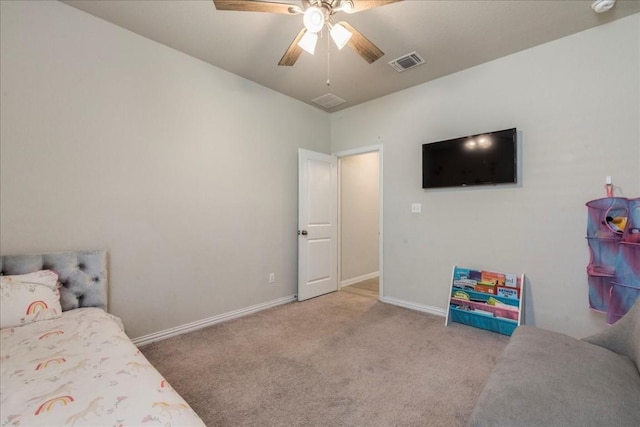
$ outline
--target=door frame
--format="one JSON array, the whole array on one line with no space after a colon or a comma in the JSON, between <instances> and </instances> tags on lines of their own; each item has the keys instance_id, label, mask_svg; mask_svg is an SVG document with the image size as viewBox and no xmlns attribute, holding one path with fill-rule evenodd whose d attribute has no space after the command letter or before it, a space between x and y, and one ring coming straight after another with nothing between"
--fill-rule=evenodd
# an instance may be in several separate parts
<instances>
[{"instance_id":1,"label":"door frame","mask_svg":"<svg viewBox=\"0 0 640 427\"><path fill-rule=\"evenodd\" d=\"M341 271L342 267L341 262L342 231L341 216L341 196L340 192L341 184L341 158L357 155L375 152L379 152L379 228L378 232L379 256L378 266L379 276L379 292L378 299L382 302L384 297L383 262L383 257L384 253L383 248L383 145L381 144L374 145L346 150L331 154L338 158L338 212L337 231L338 237L337 258L337 264L338 290L342 289L341 282Z\"/></svg>"}]
</instances>

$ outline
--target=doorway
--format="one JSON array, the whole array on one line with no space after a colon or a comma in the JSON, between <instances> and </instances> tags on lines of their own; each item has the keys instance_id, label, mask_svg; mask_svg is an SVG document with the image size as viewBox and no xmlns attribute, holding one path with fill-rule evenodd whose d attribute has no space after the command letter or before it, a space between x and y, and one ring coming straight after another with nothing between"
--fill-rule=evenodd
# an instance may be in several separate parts
<instances>
[{"instance_id":1,"label":"doorway","mask_svg":"<svg viewBox=\"0 0 640 427\"><path fill-rule=\"evenodd\" d=\"M382 146L376 146L336 154L338 158L339 169L338 256L338 279L340 289L346 291L381 300L383 296L381 267L382 263L382 226L382 196Z\"/></svg>"}]
</instances>

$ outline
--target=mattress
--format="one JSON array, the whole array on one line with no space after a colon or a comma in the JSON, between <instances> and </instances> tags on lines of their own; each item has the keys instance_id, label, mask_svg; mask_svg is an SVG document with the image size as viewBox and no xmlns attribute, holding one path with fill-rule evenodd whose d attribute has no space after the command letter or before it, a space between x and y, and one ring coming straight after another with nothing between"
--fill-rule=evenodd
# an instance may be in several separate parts
<instances>
[{"instance_id":1,"label":"mattress","mask_svg":"<svg viewBox=\"0 0 640 427\"><path fill-rule=\"evenodd\" d=\"M98 308L81 308L64 312L61 318L36 322L23 326L0 330L0 426L204 426L203 422L184 400L149 362L125 334L118 318Z\"/></svg>"}]
</instances>

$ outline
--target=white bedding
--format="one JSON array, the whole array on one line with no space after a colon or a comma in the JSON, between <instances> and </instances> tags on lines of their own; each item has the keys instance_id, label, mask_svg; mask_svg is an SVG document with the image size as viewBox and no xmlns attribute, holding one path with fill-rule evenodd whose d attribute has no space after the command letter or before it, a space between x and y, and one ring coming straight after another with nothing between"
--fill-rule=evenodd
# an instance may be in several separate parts
<instances>
[{"instance_id":1,"label":"white bedding","mask_svg":"<svg viewBox=\"0 0 640 427\"><path fill-rule=\"evenodd\" d=\"M133 344L122 330L119 319L97 308L82 308L65 312L62 317L13 328L2 329L0 344L0 426L205 426L202 421Z\"/></svg>"}]
</instances>

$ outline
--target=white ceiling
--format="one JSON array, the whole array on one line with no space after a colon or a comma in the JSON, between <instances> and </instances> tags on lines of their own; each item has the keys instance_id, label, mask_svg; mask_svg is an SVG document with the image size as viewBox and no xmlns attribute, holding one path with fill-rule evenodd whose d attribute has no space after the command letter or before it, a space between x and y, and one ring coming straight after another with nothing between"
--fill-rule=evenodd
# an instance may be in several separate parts
<instances>
[{"instance_id":1,"label":"white ceiling","mask_svg":"<svg viewBox=\"0 0 640 427\"><path fill-rule=\"evenodd\" d=\"M353 14L337 13L333 22L343 20L348 22L385 52L385 56L370 65L347 46L339 52L333 43L327 56L327 38L320 40L314 56L304 52L293 67L277 66L278 61L302 27L302 16L254 12L218 11L211 0L63 0L68 4L112 23L311 105L314 98L329 93L339 96L348 102L327 111L337 111L516 52L639 12L640 0L618 0L613 10L600 14L594 13L590 6L593 0L526 0L448 1L406 0ZM426 60L426 64L398 73L387 62L416 50ZM278 0L277 2L301 5L299 1Z\"/></svg>"}]
</instances>

